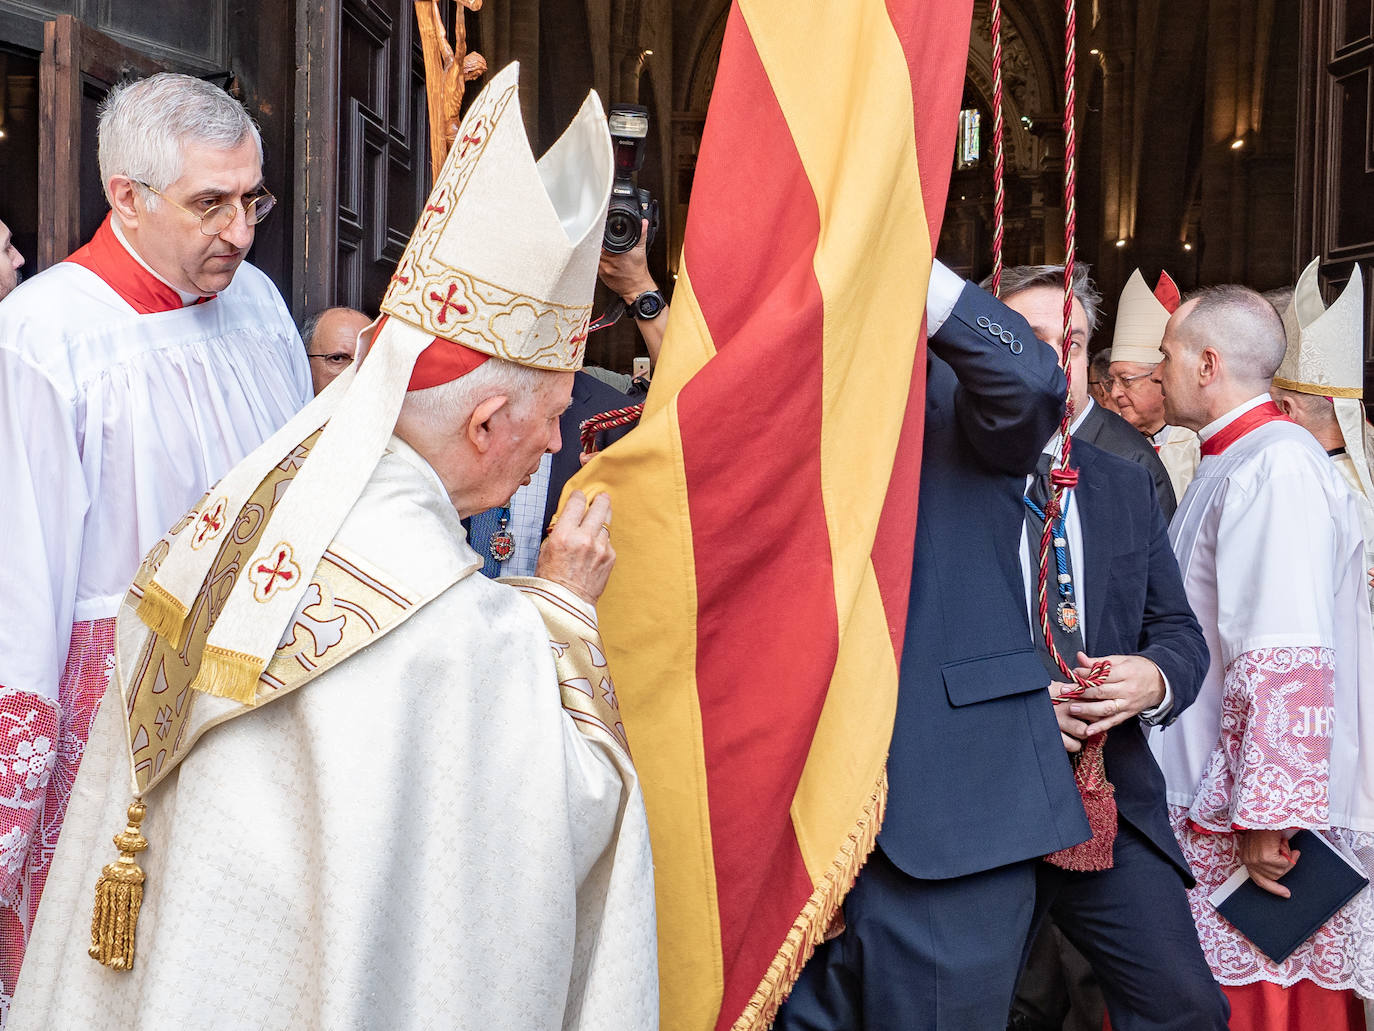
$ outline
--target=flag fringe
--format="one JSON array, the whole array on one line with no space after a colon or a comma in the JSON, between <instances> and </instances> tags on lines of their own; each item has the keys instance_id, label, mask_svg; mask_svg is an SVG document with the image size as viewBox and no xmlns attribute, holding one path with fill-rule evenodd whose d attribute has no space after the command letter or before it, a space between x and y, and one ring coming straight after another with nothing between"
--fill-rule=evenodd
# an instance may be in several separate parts
<instances>
[{"instance_id":1,"label":"flag fringe","mask_svg":"<svg viewBox=\"0 0 1374 1031\"><path fill-rule=\"evenodd\" d=\"M771 963L766 974L743 1011L733 1024L732 1031L762 1031L771 1026L781 1005L790 993L802 969L835 921L843 901L875 846L885 809L888 786L884 766L873 791L830 868L816 886Z\"/></svg>"}]
</instances>

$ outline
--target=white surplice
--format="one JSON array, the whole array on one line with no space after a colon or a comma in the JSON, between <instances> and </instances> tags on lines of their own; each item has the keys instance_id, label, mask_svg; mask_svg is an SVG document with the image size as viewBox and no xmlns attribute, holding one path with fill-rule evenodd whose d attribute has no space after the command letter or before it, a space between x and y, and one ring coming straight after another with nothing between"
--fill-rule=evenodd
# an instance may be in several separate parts
<instances>
[{"instance_id":1,"label":"white surplice","mask_svg":"<svg viewBox=\"0 0 1374 1031\"><path fill-rule=\"evenodd\" d=\"M93 878L113 856L109 839L129 802L130 757L124 710L114 687L94 726L11 1016L12 1031L91 1031L136 1028L256 1029L586 1029L590 1031L645 1031L658 1025L657 963L652 872L643 800L628 753L593 708L589 682L561 681L553 656L596 649L600 637L552 637L530 595L538 593L594 629L595 610L548 581L526 581L527 592L486 579L437 476L415 452L396 439L329 549L377 591L415 605L404 622L285 695L206 731L182 763L147 795L145 886L133 971L113 971L88 958ZM297 616L313 643L305 659L328 664L329 649L351 632L347 620L372 618L340 581L330 590L330 618ZM127 676L128 642L146 634L129 606L119 620L121 676ZM197 694L194 720L204 726L236 703ZM601 680L600 714L615 713L614 687Z\"/></svg>"},{"instance_id":2,"label":"white surplice","mask_svg":"<svg viewBox=\"0 0 1374 1031\"><path fill-rule=\"evenodd\" d=\"M1169 528L1190 602L1206 635L1212 662L1196 701L1172 726L1151 732L1151 746L1165 776L1171 820L1199 884L1189 894L1205 953L1219 982L1233 986L1263 980L1286 986L1306 977L1324 988L1374 991L1374 893L1365 890L1281 965L1269 961L1213 909L1206 897L1240 866L1234 829L1314 828L1339 841L1374 874L1374 700L1361 697L1360 683L1374 683L1374 634L1370 627L1363 539L1356 502L1325 453L1307 431L1288 421L1270 421L1252 430L1215 455L1204 456ZM1231 413L1232 418L1268 400L1265 395Z\"/></svg>"},{"instance_id":3,"label":"white surplice","mask_svg":"<svg viewBox=\"0 0 1374 1031\"><path fill-rule=\"evenodd\" d=\"M226 289L208 302L142 315L95 271L63 261L25 283L0 302L0 614L0 1024L96 705L106 687L118 605L145 551L223 474L293 415L310 397L309 371L299 338L281 296L263 273L244 263Z\"/></svg>"}]
</instances>

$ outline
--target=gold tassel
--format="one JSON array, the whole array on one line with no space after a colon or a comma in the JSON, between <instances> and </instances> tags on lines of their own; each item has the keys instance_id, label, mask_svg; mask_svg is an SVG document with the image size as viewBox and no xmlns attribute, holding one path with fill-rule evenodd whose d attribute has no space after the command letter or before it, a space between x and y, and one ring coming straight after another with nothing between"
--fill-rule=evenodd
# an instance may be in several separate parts
<instances>
[{"instance_id":1,"label":"gold tassel","mask_svg":"<svg viewBox=\"0 0 1374 1031\"><path fill-rule=\"evenodd\" d=\"M150 580L145 587L137 609L137 614L141 621L155 633L170 643L173 648L179 649L184 642L184 625L190 610L162 586Z\"/></svg>"},{"instance_id":2,"label":"gold tassel","mask_svg":"<svg viewBox=\"0 0 1374 1031\"><path fill-rule=\"evenodd\" d=\"M96 885L89 955L105 966L118 970L131 970L134 961L136 925L142 900L145 875L136 862L135 854L147 848L148 843L138 828L146 814L146 806L136 799L127 809L128 824L125 830L115 835L113 840L120 853L118 860L104 867Z\"/></svg>"},{"instance_id":3,"label":"gold tassel","mask_svg":"<svg viewBox=\"0 0 1374 1031\"><path fill-rule=\"evenodd\" d=\"M255 704L259 677L266 667L266 663L253 655L212 646L206 646L203 651L200 669L192 685L194 689L213 696L222 697L250 706Z\"/></svg>"}]
</instances>

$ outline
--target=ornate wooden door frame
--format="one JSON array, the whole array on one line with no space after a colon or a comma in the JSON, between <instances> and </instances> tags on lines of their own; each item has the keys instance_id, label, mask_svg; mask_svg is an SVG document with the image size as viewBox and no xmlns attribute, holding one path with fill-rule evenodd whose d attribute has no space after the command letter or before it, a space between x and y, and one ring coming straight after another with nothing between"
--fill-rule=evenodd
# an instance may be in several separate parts
<instances>
[{"instance_id":1,"label":"ornate wooden door frame","mask_svg":"<svg viewBox=\"0 0 1374 1031\"><path fill-rule=\"evenodd\" d=\"M107 89L129 70L150 75L167 67L147 56L124 46L68 14L45 24L43 53L40 62L40 114L38 264L41 269L62 260L84 242L80 216L80 188L83 158L81 125L83 93L89 88Z\"/></svg>"},{"instance_id":2,"label":"ornate wooden door frame","mask_svg":"<svg viewBox=\"0 0 1374 1031\"><path fill-rule=\"evenodd\" d=\"M299 174L293 214L295 230L292 307L300 318L335 304L369 307L379 301L378 284L399 259L429 187L423 96L415 97L416 73L421 64L412 0L297 0L296 160Z\"/></svg>"},{"instance_id":3,"label":"ornate wooden door frame","mask_svg":"<svg viewBox=\"0 0 1374 1031\"><path fill-rule=\"evenodd\" d=\"M1321 258L1321 280L1329 302L1346 281L1355 262L1361 263L1365 277L1365 374L1367 402L1374 382L1374 226L1370 216L1370 184L1374 182L1374 14L1367 3L1354 5L1348 0L1302 0L1299 78L1298 164L1296 181L1297 229L1295 236L1295 268L1302 270L1314 255Z\"/></svg>"}]
</instances>

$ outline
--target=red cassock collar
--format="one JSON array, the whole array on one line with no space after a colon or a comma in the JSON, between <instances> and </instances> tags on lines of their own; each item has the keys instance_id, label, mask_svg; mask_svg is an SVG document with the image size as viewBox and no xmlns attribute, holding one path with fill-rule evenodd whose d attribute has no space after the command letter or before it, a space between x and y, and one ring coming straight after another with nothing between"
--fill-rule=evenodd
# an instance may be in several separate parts
<instances>
[{"instance_id":1,"label":"red cassock collar","mask_svg":"<svg viewBox=\"0 0 1374 1031\"><path fill-rule=\"evenodd\" d=\"M1214 434L1201 444L1200 449L1201 455L1205 457L1222 453L1228 447L1262 425L1275 421L1292 422L1288 417L1284 415L1274 402L1270 400L1248 411Z\"/></svg>"},{"instance_id":2,"label":"red cassock collar","mask_svg":"<svg viewBox=\"0 0 1374 1031\"><path fill-rule=\"evenodd\" d=\"M112 215L107 215L91 240L66 259L95 273L139 314L151 314L181 309L185 305L179 293L140 264L116 236L111 223ZM200 303L213 299L213 295L193 302Z\"/></svg>"}]
</instances>

